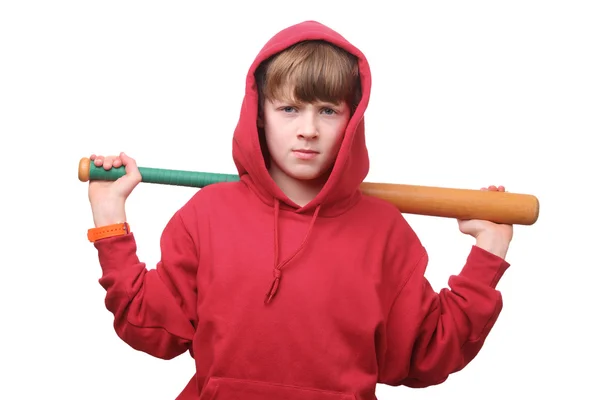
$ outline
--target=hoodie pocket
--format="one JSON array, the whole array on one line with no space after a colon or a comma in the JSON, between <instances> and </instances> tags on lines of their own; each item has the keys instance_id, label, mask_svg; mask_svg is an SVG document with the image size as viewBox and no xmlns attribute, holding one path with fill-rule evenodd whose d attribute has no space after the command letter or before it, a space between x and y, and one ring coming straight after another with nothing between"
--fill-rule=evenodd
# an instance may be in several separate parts
<instances>
[{"instance_id":1,"label":"hoodie pocket","mask_svg":"<svg viewBox=\"0 0 600 400\"><path fill-rule=\"evenodd\" d=\"M353 394L341 392L324 390L313 388L279 384L266 382L243 380L231 378L211 377L202 392L199 400L236 400L240 399L247 400L357 400Z\"/></svg>"}]
</instances>

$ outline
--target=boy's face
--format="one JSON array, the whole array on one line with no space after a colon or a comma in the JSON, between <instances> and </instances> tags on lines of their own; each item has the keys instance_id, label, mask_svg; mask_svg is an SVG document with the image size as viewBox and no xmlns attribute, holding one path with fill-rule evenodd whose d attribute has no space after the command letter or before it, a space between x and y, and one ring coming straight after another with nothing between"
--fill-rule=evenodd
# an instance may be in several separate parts
<instances>
[{"instance_id":1,"label":"boy's face","mask_svg":"<svg viewBox=\"0 0 600 400\"><path fill-rule=\"evenodd\" d=\"M280 177L284 176L290 179L298 181L314 180L320 178L332 167L341 144L346 127L352 112L346 103L337 104L321 102L307 104L290 101L273 101L265 100L263 110L263 120L258 123L264 128L266 142L271 158L271 173Z\"/></svg>"}]
</instances>

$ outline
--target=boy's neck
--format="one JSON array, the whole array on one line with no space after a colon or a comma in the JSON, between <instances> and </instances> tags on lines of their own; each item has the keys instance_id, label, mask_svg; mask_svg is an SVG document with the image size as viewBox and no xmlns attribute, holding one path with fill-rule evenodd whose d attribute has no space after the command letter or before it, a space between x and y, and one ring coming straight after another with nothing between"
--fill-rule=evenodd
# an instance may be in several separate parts
<instances>
[{"instance_id":1,"label":"boy's neck","mask_svg":"<svg viewBox=\"0 0 600 400\"><path fill-rule=\"evenodd\" d=\"M289 199L299 206L303 207L316 197L326 182L327 177L326 175L318 179L312 180L300 180L290 177L278 168L272 167L269 172L273 180Z\"/></svg>"}]
</instances>

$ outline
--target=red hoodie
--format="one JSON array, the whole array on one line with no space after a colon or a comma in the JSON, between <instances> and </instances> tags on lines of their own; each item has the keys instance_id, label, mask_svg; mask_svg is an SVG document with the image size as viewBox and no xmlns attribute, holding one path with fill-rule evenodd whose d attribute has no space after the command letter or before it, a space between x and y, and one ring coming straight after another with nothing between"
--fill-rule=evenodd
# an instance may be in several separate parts
<instances>
[{"instance_id":1,"label":"red hoodie","mask_svg":"<svg viewBox=\"0 0 600 400\"><path fill-rule=\"evenodd\" d=\"M367 174L369 165L363 116L370 96L371 78L368 62L360 51L333 30L311 20L278 32L262 49L248 72L244 100L233 140L233 156L241 181L215 184L199 190L170 220L161 237L161 261L151 270L137 258L134 234L96 241L102 272L100 283L107 290L106 307L114 314L116 334L133 348L167 360L189 351L195 361L196 372L177 399L182 400L249 400L268 399L307 400L375 399L376 383L417 387L439 384L472 360L481 348L502 307L501 294L494 288L509 263L473 245L460 274L449 278L449 288L436 294L424 276L428 260L424 247L398 210L384 201L362 195L358 187ZM359 57L363 97L347 127L341 149L330 177L320 194L305 207L298 207L286 197L269 176L262 157L256 125L258 98L253 74L260 62L294 43L309 39L326 39Z\"/></svg>"}]
</instances>

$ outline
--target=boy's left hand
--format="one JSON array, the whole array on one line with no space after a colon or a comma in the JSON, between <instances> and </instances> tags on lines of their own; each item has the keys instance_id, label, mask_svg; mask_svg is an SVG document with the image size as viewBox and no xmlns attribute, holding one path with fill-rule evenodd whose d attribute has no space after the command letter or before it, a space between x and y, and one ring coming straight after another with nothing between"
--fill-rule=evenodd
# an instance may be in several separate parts
<instances>
[{"instance_id":1,"label":"boy's left hand","mask_svg":"<svg viewBox=\"0 0 600 400\"><path fill-rule=\"evenodd\" d=\"M458 220L459 229L463 233L473 236L476 240L476 245L504 259L513 236L513 225L499 224L489 221L472 219L473 220ZM480 188L483 190L500 191L504 193L505 189L503 186L497 186L492 185L486 188Z\"/></svg>"}]
</instances>

